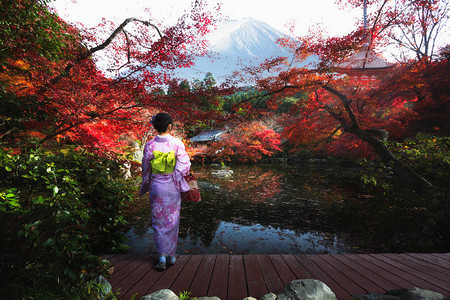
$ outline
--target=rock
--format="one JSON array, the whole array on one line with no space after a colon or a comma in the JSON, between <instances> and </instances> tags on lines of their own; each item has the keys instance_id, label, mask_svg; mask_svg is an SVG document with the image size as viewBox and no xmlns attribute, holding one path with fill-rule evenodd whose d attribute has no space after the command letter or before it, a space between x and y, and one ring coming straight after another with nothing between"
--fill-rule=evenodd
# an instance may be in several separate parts
<instances>
[{"instance_id":1,"label":"rock","mask_svg":"<svg viewBox=\"0 0 450 300\"><path fill-rule=\"evenodd\" d=\"M128 179L132 178L131 169L131 163L129 162L125 162L120 168L123 178L124 179Z\"/></svg>"},{"instance_id":2,"label":"rock","mask_svg":"<svg viewBox=\"0 0 450 300\"><path fill-rule=\"evenodd\" d=\"M195 299L197 300L222 300L218 297L214 296L215 297L199 297Z\"/></svg>"},{"instance_id":3,"label":"rock","mask_svg":"<svg viewBox=\"0 0 450 300\"><path fill-rule=\"evenodd\" d=\"M423 289L416 287L409 289L405 292L401 294L400 295L399 300L446 300L447 298L443 295L439 293L428 290Z\"/></svg>"},{"instance_id":4,"label":"rock","mask_svg":"<svg viewBox=\"0 0 450 300\"><path fill-rule=\"evenodd\" d=\"M389 295L379 294L373 293L369 293L371 294L362 294L353 296L352 299L357 300L398 300L399 298L400 297Z\"/></svg>"},{"instance_id":5,"label":"rock","mask_svg":"<svg viewBox=\"0 0 450 300\"><path fill-rule=\"evenodd\" d=\"M259 300L275 300L277 299L277 295L273 294L275 293L270 293L268 294L267 294L261 297Z\"/></svg>"},{"instance_id":6,"label":"rock","mask_svg":"<svg viewBox=\"0 0 450 300\"><path fill-rule=\"evenodd\" d=\"M197 180L198 187L202 190L208 190L219 191L221 190L219 186L209 183L209 182Z\"/></svg>"},{"instance_id":7,"label":"rock","mask_svg":"<svg viewBox=\"0 0 450 300\"><path fill-rule=\"evenodd\" d=\"M331 300L335 300L337 299L335 295L327 285L322 282L318 280L312 279L305 279L301 280L294 280L288 283L282 293L278 295L278 300L325 300L323 299Z\"/></svg>"},{"instance_id":8,"label":"rock","mask_svg":"<svg viewBox=\"0 0 450 300\"><path fill-rule=\"evenodd\" d=\"M99 299L103 300L112 290L112 287L108 280L103 276L101 274L99 277L99 282L98 280L101 289L99 293Z\"/></svg>"},{"instance_id":9,"label":"rock","mask_svg":"<svg viewBox=\"0 0 450 300\"><path fill-rule=\"evenodd\" d=\"M369 294L357 295L353 296L354 299L359 300L419 300L446 300L447 298L443 295L439 293L415 287L411 289L399 289L388 291L384 295L380 294Z\"/></svg>"},{"instance_id":10,"label":"rock","mask_svg":"<svg viewBox=\"0 0 450 300\"><path fill-rule=\"evenodd\" d=\"M143 158L143 150L141 150L138 144L137 145L133 145L134 147L135 152L133 154L133 159L138 162L141 162Z\"/></svg>"},{"instance_id":11,"label":"rock","mask_svg":"<svg viewBox=\"0 0 450 300\"><path fill-rule=\"evenodd\" d=\"M221 169L219 170L214 170L211 172L211 176L212 175L219 178L230 178L234 176L234 172L231 170L225 170Z\"/></svg>"},{"instance_id":12,"label":"rock","mask_svg":"<svg viewBox=\"0 0 450 300\"><path fill-rule=\"evenodd\" d=\"M247 297L242 300L258 300L256 298L252 297Z\"/></svg>"},{"instance_id":13,"label":"rock","mask_svg":"<svg viewBox=\"0 0 450 300\"><path fill-rule=\"evenodd\" d=\"M178 296L172 291L168 289L163 289L145 296L140 299L142 300L179 300Z\"/></svg>"}]
</instances>

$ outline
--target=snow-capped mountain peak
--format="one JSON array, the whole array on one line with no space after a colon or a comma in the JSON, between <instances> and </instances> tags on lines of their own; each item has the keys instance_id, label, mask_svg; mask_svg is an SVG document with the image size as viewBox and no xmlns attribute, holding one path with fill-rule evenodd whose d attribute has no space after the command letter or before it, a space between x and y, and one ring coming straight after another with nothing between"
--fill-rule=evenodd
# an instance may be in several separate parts
<instances>
[{"instance_id":1,"label":"snow-capped mountain peak","mask_svg":"<svg viewBox=\"0 0 450 300\"><path fill-rule=\"evenodd\" d=\"M244 18L246 19L228 21L220 27L212 35L210 39L212 51L226 55L239 56L242 58L268 58L281 50L276 43L277 39L284 37L282 33L274 29L265 23L251 18Z\"/></svg>"},{"instance_id":2,"label":"snow-capped mountain peak","mask_svg":"<svg viewBox=\"0 0 450 300\"><path fill-rule=\"evenodd\" d=\"M279 56L288 56L289 54L277 44L278 39L286 36L284 34L265 23L251 18L246 18L239 20L228 20L218 25L216 30L212 32L206 37L210 44L210 49L211 57L206 56L198 59L193 67L189 69L179 70L177 77L190 80L199 79L203 79L206 73L211 72L216 80L220 82L227 76L231 75L234 71L241 68L246 65L259 63L268 58Z\"/></svg>"}]
</instances>

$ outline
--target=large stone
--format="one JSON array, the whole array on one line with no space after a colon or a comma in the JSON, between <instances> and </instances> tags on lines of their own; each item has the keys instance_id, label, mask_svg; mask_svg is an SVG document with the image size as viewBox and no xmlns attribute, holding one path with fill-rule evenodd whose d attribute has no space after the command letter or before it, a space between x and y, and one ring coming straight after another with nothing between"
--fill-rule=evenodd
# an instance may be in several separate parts
<instances>
[{"instance_id":1,"label":"large stone","mask_svg":"<svg viewBox=\"0 0 450 300\"><path fill-rule=\"evenodd\" d=\"M356 300L446 300L447 298L443 295L439 293L414 287L410 289L398 289L389 291L384 294L377 294L373 293L369 294L358 295L352 296Z\"/></svg>"},{"instance_id":2,"label":"large stone","mask_svg":"<svg viewBox=\"0 0 450 300\"><path fill-rule=\"evenodd\" d=\"M195 299L197 300L222 300L218 297L214 296L215 297L199 297Z\"/></svg>"},{"instance_id":3,"label":"large stone","mask_svg":"<svg viewBox=\"0 0 450 300\"><path fill-rule=\"evenodd\" d=\"M219 186L217 185L212 184L208 182L204 181L197 180L197 182L199 189L204 190L220 191L221 190Z\"/></svg>"},{"instance_id":4,"label":"large stone","mask_svg":"<svg viewBox=\"0 0 450 300\"><path fill-rule=\"evenodd\" d=\"M112 287L108 280L103 276L101 274L99 277L100 290L99 293L99 298L102 300L112 291Z\"/></svg>"},{"instance_id":5,"label":"large stone","mask_svg":"<svg viewBox=\"0 0 450 300\"><path fill-rule=\"evenodd\" d=\"M362 294L353 296L352 299L357 300L399 300L399 297L390 295L382 294L371 293L369 294Z\"/></svg>"},{"instance_id":6,"label":"large stone","mask_svg":"<svg viewBox=\"0 0 450 300\"><path fill-rule=\"evenodd\" d=\"M140 299L142 300L179 300L178 296L172 291L168 289L163 289L145 296Z\"/></svg>"},{"instance_id":7,"label":"large stone","mask_svg":"<svg viewBox=\"0 0 450 300\"><path fill-rule=\"evenodd\" d=\"M321 281L313 279L304 279L302 280L294 280L289 283L285 288L282 293L278 295L278 300L335 300L337 299L335 295L329 287Z\"/></svg>"},{"instance_id":8,"label":"large stone","mask_svg":"<svg viewBox=\"0 0 450 300\"><path fill-rule=\"evenodd\" d=\"M443 295L439 293L428 290L423 289L416 287L415 287L405 291L405 292L400 294L399 300L446 300L447 298Z\"/></svg>"},{"instance_id":9,"label":"large stone","mask_svg":"<svg viewBox=\"0 0 450 300\"><path fill-rule=\"evenodd\" d=\"M270 293L268 294L267 294L261 297L259 300L275 300L277 299L277 295L273 294L275 293Z\"/></svg>"},{"instance_id":10,"label":"large stone","mask_svg":"<svg viewBox=\"0 0 450 300\"><path fill-rule=\"evenodd\" d=\"M212 175L219 178L230 178L234 176L234 172L232 170L220 169L218 170L214 170L211 172L211 176Z\"/></svg>"},{"instance_id":11,"label":"large stone","mask_svg":"<svg viewBox=\"0 0 450 300\"><path fill-rule=\"evenodd\" d=\"M242 300L258 300L256 298L249 296L251 297L247 297Z\"/></svg>"}]
</instances>

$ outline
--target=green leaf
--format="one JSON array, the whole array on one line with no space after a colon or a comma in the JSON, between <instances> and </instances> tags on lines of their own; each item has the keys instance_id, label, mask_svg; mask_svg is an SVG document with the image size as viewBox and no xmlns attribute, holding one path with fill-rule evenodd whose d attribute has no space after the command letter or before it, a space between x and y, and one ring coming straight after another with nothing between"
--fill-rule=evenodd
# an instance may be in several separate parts
<instances>
[{"instance_id":1,"label":"green leaf","mask_svg":"<svg viewBox=\"0 0 450 300\"><path fill-rule=\"evenodd\" d=\"M41 204L45 202L45 198L41 195L37 198L35 198L32 200L34 204Z\"/></svg>"},{"instance_id":2,"label":"green leaf","mask_svg":"<svg viewBox=\"0 0 450 300\"><path fill-rule=\"evenodd\" d=\"M52 246L54 244L54 240L51 238L50 238L46 240L43 244L44 247Z\"/></svg>"},{"instance_id":3,"label":"green leaf","mask_svg":"<svg viewBox=\"0 0 450 300\"><path fill-rule=\"evenodd\" d=\"M53 191L53 196L54 196L58 193L59 189L57 186L54 186Z\"/></svg>"}]
</instances>

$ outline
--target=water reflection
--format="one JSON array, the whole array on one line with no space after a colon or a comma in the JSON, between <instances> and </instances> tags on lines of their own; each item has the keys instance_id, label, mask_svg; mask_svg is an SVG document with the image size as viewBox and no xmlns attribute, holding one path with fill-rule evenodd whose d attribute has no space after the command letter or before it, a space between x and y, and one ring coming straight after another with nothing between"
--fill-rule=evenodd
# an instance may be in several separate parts
<instances>
[{"instance_id":1,"label":"water reflection","mask_svg":"<svg viewBox=\"0 0 450 300\"><path fill-rule=\"evenodd\" d=\"M329 211L335 203L345 199L345 192L330 184L320 172L297 169L293 167L269 166L234 166L233 170L235 175L227 180L212 176L210 168L194 168L202 191L202 202L196 204L184 203L182 208L181 215L178 253L200 254L209 253L347 253L355 251L345 233L339 231L333 219L329 217ZM140 219L133 223L127 234L132 253L155 253L148 205L143 205L143 209L139 213Z\"/></svg>"},{"instance_id":2,"label":"water reflection","mask_svg":"<svg viewBox=\"0 0 450 300\"><path fill-rule=\"evenodd\" d=\"M217 253L242 254L252 253L256 254L261 253L282 253L286 254L293 253L348 253L352 251L350 247L336 235L332 235L321 232L312 232L298 233L292 230L283 230L257 224L251 226L239 225L227 222L221 222L215 231L215 234L211 240L203 240L198 237L187 235L180 239L177 252L181 254L185 253L194 254ZM133 246L131 253L146 253L153 252L155 248L154 242L152 237L153 231L150 227L144 235L138 235L132 231L128 233L130 242Z\"/></svg>"}]
</instances>

